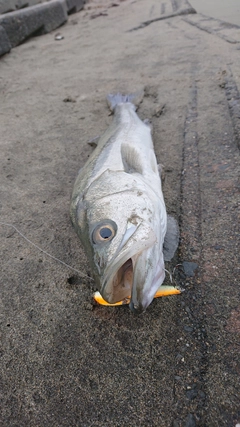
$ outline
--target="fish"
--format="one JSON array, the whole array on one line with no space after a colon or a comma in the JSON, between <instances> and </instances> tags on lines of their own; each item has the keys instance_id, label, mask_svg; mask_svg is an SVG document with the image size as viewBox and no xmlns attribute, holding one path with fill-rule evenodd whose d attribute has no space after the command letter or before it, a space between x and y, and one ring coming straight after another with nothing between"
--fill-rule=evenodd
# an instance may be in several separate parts
<instances>
[{"instance_id":1,"label":"fish","mask_svg":"<svg viewBox=\"0 0 240 427\"><path fill-rule=\"evenodd\" d=\"M165 261L169 261L173 256L178 246L179 234L177 220L167 215L162 188L160 169L156 159L151 132L151 127L147 121L142 121L137 114L137 108L144 97L144 91L133 94L125 95L119 94L108 94L107 99L109 107L113 114L112 122L98 141L95 149L84 166L80 169L73 188L70 210L71 221L81 241L89 261L91 272L102 298L109 304L114 304L130 297L129 306L132 312L138 314L145 311L152 301L158 289L165 280Z\"/></svg>"}]
</instances>

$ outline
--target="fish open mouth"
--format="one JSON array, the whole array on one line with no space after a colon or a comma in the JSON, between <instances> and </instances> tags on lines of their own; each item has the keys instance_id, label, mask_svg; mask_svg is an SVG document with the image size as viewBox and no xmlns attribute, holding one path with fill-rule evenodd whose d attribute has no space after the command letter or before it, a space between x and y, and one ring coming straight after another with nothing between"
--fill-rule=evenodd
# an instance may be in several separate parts
<instances>
[{"instance_id":1,"label":"fish open mouth","mask_svg":"<svg viewBox=\"0 0 240 427\"><path fill-rule=\"evenodd\" d=\"M132 289L133 283L133 265L132 258L129 258L117 271L111 281L110 279L104 289L103 296L105 300L112 304L120 301L126 298L131 296Z\"/></svg>"},{"instance_id":2,"label":"fish open mouth","mask_svg":"<svg viewBox=\"0 0 240 427\"><path fill-rule=\"evenodd\" d=\"M153 248L156 242L156 236L154 231L150 228L140 225L136 228L135 226L131 236L127 231L116 255L107 266L104 276L102 279L102 286L100 292L105 301L111 304L118 302L130 297L132 298L134 290L134 284L137 274L137 283L141 288L141 283L145 282L146 274L146 266L150 248ZM140 264L139 263L139 258L141 259ZM141 297L139 293L138 297ZM126 243L126 238L128 239Z\"/></svg>"}]
</instances>

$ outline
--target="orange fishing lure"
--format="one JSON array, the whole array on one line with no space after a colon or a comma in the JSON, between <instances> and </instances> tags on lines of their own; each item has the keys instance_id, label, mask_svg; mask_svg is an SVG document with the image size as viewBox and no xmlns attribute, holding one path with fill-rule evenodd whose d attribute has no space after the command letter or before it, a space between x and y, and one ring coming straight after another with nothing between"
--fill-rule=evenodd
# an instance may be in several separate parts
<instances>
[{"instance_id":1,"label":"orange fishing lure","mask_svg":"<svg viewBox=\"0 0 240 427\"><path fill-rule=\"evenodd\" d=\"M181 290L172 286L163 286L165 285L161 286L160 287L156 293L154 298L162 297L165 296L176 295L181 293ZM111 304L104 300L99 292L95 292L93 296L95 301L99 303L100 305L109 306L118 306L125 305L130 303L130 297L124 299L124 300Z\"/></svg>"}]
</instances>

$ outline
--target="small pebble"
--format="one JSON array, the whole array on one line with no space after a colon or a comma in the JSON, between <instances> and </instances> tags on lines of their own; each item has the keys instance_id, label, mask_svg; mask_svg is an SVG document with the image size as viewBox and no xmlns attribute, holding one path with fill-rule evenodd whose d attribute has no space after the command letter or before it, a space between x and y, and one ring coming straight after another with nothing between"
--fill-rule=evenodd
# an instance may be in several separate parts
<instances>
[{"instance_id":1,"label":"small pebble","mask_svg":"<svg viewBox=\"0 0 240 427\"><path fill-rule=\"evenodd\" d=\"M76 99L71 97L72 96L68 96L62 100L64 101L62 102L67 102L65 103L70 102L75 103L76 101Z\"/></svg>"},{"instance_id":2,"label":"small pebble","mask_svg":"<svg viewBox=\"0 0 240 427\"><path fill-rule=\"evenodd\" d=\"M189 326L184 326L184 331L188 332L192 332L193 330L193 328Z\"/></svg>"},{"instance_id":3,"label":"small pebble","mask_svg":"<svg viewBox=\"0 0 240 427\"><path fill-rule=\"evenodd\" d=\"M185 273L187 277L193 277L194 275L195 270L198 268L198 264L197 263L184 261L182 264L183 265L184 273Z\"/></svg>"},{"instance_id":4,"label":"small pebble","mask_svg":"<svg viewBox=\"0 0 240 427\"><path fill-rule=\"evenodd\" d=\"M193 414L188 414L187 418L186 419L185 427L196 427L196 422L195 418Z\"/></svg>"},{"instance_id":5,"label":"small pebble","mask_svg":"<svg viewBox=\"0 0 240 427\"><path fill-rule=\"evenodd\" d=\"M55 36L55 40L58 40L56 41L64 39L64 36L63 36L59 33L58 32Z\"/></svg>"}]
</instances>

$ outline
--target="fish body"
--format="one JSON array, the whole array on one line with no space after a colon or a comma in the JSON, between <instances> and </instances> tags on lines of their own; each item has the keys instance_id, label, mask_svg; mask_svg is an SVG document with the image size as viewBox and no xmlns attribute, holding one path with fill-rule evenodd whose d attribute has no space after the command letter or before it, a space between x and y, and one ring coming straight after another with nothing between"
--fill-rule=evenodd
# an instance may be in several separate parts
<instances>
[{"instance_id":1,"label":"fish body","mask_svg":"<svg viewBox=\"0 0 240 427\"><path fill-rule=\"evenodd\" d=\"M80 238L90 262L91 269L98 288L104 300L111 304L115 303L131 296L130 307L132 311L140 312L145 310L152 301L157 290L164 280L165 276L163 246L167 228L167 216L157 162L153 146L150 127L139 118L130 97L124 97L117 95L109 97L109 102L114 114L112 123L100 139L95 150L79 173L74 186L70 210L72 222Z\"/></svg>"}]
</instances>

